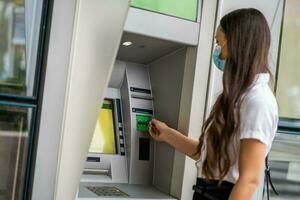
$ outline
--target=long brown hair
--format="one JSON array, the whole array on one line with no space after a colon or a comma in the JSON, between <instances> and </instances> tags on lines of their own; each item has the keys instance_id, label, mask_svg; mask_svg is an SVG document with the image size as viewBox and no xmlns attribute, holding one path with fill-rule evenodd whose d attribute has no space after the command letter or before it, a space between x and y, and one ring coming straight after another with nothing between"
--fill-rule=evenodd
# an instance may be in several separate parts
<instances>
[{"instance_id":1,"label":"long brown hair","mask_svg":"<svg viewBox=\"0 0 300 200\"><path fill-rule=\"evenodd\" d=\"M228 57L226 61L223 77L223 91L218 97L213 107L209 116L202 126L202 134L199 139L198 151L201 151L201 147L204 141L204 136L206 135L207 155L204 161L202 171L206 179L213 179L218 178L221 182L228 172L233 162L229 156L228 147L229 143L238 132L240 125L240 115L239 111L242 100L242 95L250 88L258 73L270 73L268 66L268 55L271 39L269 26L263 14L259 11L252 8L246 9L238 9L224 16L220 21L220 25L225 34L227 41ZM214 177L217 169L219 177Z\"/></svg>"}]
</instances>

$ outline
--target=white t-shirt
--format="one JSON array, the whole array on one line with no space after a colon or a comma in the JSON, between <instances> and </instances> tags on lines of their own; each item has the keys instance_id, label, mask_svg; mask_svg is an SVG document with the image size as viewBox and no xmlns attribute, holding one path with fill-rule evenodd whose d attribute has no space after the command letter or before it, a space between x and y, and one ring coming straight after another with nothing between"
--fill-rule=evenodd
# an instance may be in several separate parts
<instances>
[{"instance_id":1,"label":"white t-shirt","mask_svg":"<svg viewBox=\"0 0 300 200\"><path fill-rule=\"evenodd\" d=\"M278 108L276 100L272 91L269 86L270 75L267 73L262 73L257 75L255 80L251 88L244 95L240 110L240 132L232 139L231 144L228 145L229 149L229 154L232 161L232 165L228 173L225 177L224 180L235 183L239 177L238 162L240 142L241 139L251 138L256 139L265 144L267 148L266 155L269 153L275 134L277 130L278 118ZM196 163L198 170L198 177L202 177L202 164L205 159L206 155L206 151L205 142L202 148L202 154L200 158ZM219 174L215 173L215 177L217 178Z\"/></svg>"}]
</instances>

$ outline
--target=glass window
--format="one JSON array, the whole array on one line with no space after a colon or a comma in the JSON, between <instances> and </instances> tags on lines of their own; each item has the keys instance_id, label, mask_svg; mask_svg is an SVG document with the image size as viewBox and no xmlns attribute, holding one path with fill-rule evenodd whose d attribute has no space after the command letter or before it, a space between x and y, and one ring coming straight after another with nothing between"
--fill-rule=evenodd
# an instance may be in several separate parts
<instances>
[{"instance_id":1,"label":"glass window","mask_svg":"<svg viewBox=\"0 0 300 200\"><path fill-rule=\"evenodd\" d=\"M17 200L22 199L24 185L25 171L27 163L28 150L30 131L30 126L32 115L32 108L17 107L0 105L0 178L0 200L8 200L12 199Z\"/></svg>"},{"instance_id":2,"label":"glass window","mask_svg":"<svg viewBox=\"0 0 300 200\"><path fill-rule=\"evenodd\" d=\"M270 153L270 163L272 180L279 193L279 197L272 193L271 199L276 199L293 200L300 199L300 153L300 100L300 51L300 0L286 0L284 9L283 24L282 28L277 80L276 95L278 101L280 118L279 127L279 134L277 134Z\"/></svg>"},{"instance_id":3,"label":"glass window","mask_svg":"<svg viewBox=\"0 0 300 200\"><path fill-rule=\"evenodd\" d=\"M36 57L39 31L41 14L41 3L35 0L0 0L0 78L0 93L22 96L30 96L34 95L34 85L35 75Z\"/></svg>"},{"instance_id":4,"label":"glass window","mask_svg":"<svg viewBox=\"0 0 300 200\"><path fill-rule=\"evenodd\" d=\"M43 42L39 47L38 43L43 40L45 36L45 32L40 33L42 11L47 1L39 0L0 0L0 200L17 200L28 199L31 185L30 167L32 166L31 150L33 147L33 135L38 135L30 130L35 130L36 122L35 118L37 111L34 107L37 107L38 87L38 80L40 75L42 60L38 61L37 58L42 58L43 48Z\"/></svg>"},{"instance_id":5,"label":"glass window","mask_svg":"<svg viewBox=\"0 0 300 200\"><path fill-rule=\"evenodd\" d=\"M197 14L198 0L132 0L131 2L131 6L148 10L165 14L189 20L196 21L197 19Z\"/></svg>"},{"instance_id":6,"label":"glass window","mask_svg":"<svg viewBox=\"0 0 300 200\"><path fill-rule=\"evenodd\" d=\"M281 41L280 53L278 71L278 76L276 94L279 105L280 112L280 116L286 118L300 119L300 66L300 5L300 1L296 0L287 0L286 2L283 22Z\"/></svg>"}]
</instances>

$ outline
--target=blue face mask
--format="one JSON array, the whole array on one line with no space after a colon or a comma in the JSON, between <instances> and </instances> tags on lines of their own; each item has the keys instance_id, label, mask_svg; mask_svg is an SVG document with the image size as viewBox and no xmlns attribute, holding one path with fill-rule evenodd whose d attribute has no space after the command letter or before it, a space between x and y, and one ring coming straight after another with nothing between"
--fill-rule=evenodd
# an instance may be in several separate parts
<instances>
[{"instance_id":1,"label":"blue face mask","mask_svg":"<svg viewBox=\"0 0 300 200\"><path fill-rule=\"evenodd\" d=\"M225 64L225 60L224 60L220 58L221 52L221 47L218 45L217 45L214 50L213 55L213 61L216 67L222 71L224 71Z\"/></svg>"}]
</instances>

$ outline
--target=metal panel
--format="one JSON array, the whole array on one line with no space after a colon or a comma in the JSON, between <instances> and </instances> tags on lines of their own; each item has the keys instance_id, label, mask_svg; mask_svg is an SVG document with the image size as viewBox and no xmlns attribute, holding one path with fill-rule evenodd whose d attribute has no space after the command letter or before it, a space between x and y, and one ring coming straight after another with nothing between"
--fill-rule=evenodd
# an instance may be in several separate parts
<instances>
[{"instance_id":1,"label":"metal panel","mask_svg":"<svg viewBox=\"0 0 300 200\"><path fill-rule=\"evenodd\" d=\"M178 122L181 99L182 87L183 83L184 71L186 59L186 48L183 48L166 56L160 59L149 65L149 70L151 81L151 86L153 90L155 115L156 118L165 122L171 127L177 129L178 127ZM165 143L159 142L155 142L154 159L154 166L153 185L157 188L166 193L170 193L171 183L172 177L172 173L177 177L176 181L180 182L178 177L182 177L183 173L180 173L175 175L173 171L174 149L169 145ZM181 162L181 166L185 165Z\"/></svg>"},{"instance_id":2,"label":"metal panel","mask_svg":"<svg viewBox=\"0 0 300 200\"><path fill-rule=\"evenodd\" d=\"M142 35L163 39L170 41L176 42L189 45L198 45L198 40L199 28L200 24L198 23L185 20L156 13L134 8L130 8L124 29L125 31Z\"/></svg>"},{"instance_id":3,"label":"metal panel","mask_svg":"<svg viewBox=\"0 0 300 200\"><path fill-rule=\"evenodd\" d=\"M45 86L43 106L41 117L40 135L38 143L35 176L32 199L41 199L45 200L62 199L75 199L76 192L79 184L79 180L87 153L97 114L97 106L100 105L104 94L104 90L107 86L112 67L116 54L129 4L128 0L111 1L107 0L99 1L94 0L88 1L59 0L55 1L51 30ZM75 24L75 29L73 28L75 12L77 13ZM72 60L70 63L70 57L71 47L73 48L71 56ZM107 23L107 18L111 18L111 23ZM71 41L74 29L73 46Z\"/></svg>"},{"instance_id":4,"label":"metal panel","mask_svg":"<svg viewBox=\"0 0 300 200\"><path fill-rule=\"evenodd\" d=\"M46 200L53 200L54 198L55 183L58 159L58 151L60 143L60 133L64 108L65 90L67 80L67 76L72 34L73 30L73 24L76 2L72 0L61 0L59 1L55 1L53 8L51 30L48 53L47 66L42 107L41 118L40 122L38 143L34 176L34 181L32 191L32 199L37 200L41 199ZM60 36L64 34L64 38Z\"/></svg>"},{"instance_id":5,"label":"metal panel","mask_svg":"<svg viewBox=\"0 0 300 200\"><path fill-rule=\"evenodd\" d=\"M197 52L193 49L189 49L187 56L187 66L189 66L185 71L185 75L183 83L183 89L188 91L182 92L182 103L187 102L191 102L190 108L187 106L181 108L179 116L178 130L186 132L189 137L198 138L201 133L201 129L206 103L206 94L208 83L209 70L211 59L211 52L208 50L212 49L214 36L214 25L217 6L217 0L208 0L203 2L203 8L199 38L199 42ZM177 153L174 160L174 166L184 159L184 165L182 185L176 184L177 178L173 174L173 178L171 188L171 194L181 199L192 199L193 192L192 187L195 183L197 177L196 172L195 161L185 156L185 157ZM196 66L193 66L193 63L188 63L193 61L192 57L196 57ZM192 94L187 90L191 90Z\"/></svg>"},{"instance_id":6,"label":"metal panel","mask_svg":"<svg viewBox=\"0 0 300 200\"><path fill-rule=\"evenodd\" d=\"M72 48L71 53L71 57L68 75L68 82L66 92L65 110L61 135L61 140L56 188L55 199L75 199L76 193L86 157L93 134L94 126L97 120L98 106L101 105L109 81L122 33L129 5L129 1L120 0L116 1L106 0L91 0L87 1L83 0L78 0L77 6ZM107 23L107 19L110 19L110 23Z\"/></svg>"}]
</instances>

